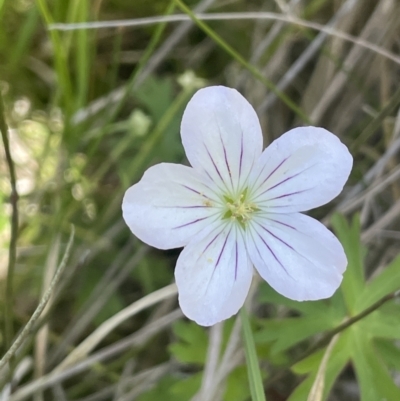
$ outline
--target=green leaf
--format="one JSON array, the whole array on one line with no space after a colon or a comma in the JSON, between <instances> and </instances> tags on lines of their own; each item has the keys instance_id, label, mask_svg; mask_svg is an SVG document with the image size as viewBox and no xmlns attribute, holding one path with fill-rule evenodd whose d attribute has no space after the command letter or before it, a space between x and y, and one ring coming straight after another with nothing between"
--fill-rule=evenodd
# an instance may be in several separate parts
<instances>
[{"instance_id":1,"label":"green leaf","mask_svg":"<svg viewBox=\"0 0 400 401\"><path fill-rule=\"evenodd\" d=\"M349 361L350 357L350 337L348 333L344 332L340 337L334 347L327 364L325 375L324 400L330 392L337 378ZM323 357L326 348L309 356L309 357L298 363L293 367L293 371L299 374L311 373L294 391L289 397L288 401L302 401L306 400L316 377L317 372Z\"/></svg>"},{"instance_id":2,"label":"green leaf","mask_svg":"<svg viewBox=\"0 0 400 401\"><path fill-rule=\"evenodd\" d=\"M179 341L174 343L169 346L169 350L180 362L204 365L208 344L208 337L204 329L193 322L178 321L173 325L173 330Z\"/></svg>"},{"instance_id":3,"label":"green leaf","mask_svg":"<svg viewBox=\"0 0 400 401\"><path fill-rule=\"evenodd\" d=\"M275 341L271 349L271 353L277 353L287 349L313 335L334 327L339 322L332 320L328 313L311 316L281 319L270 319L262 321L263 328L255 333L255 339L257 342L266 341Z\"/></svg>"},{"instance_id":4,"label":"green leaf","mask_svg":"<svg viewBox=\"0 0 400 401\"><path fill-rule=\"evenodd\" d=\"M179 96L185 100L179 102L174 93L171 80L166 78L157 78L151 75L135 93L136 98L147 108L152 116L157 125L168 119L168 123L164 125L158 140L157 157L164 161L175 161L181 159L184 155L179 132L180 122L184 107L188 99L189 95L184 89L182 92L186 96Z\"/></svg>"},{"instance_id":5,"label":"green leaf","mask_svg":"<svg viewBox=\"0 0 400 401\"><path fill-rule=\"evenodd\" d=\"M332 218L331 222L337 235L343 246L348 260L348 264L341 287L347 308L351 314L355 314L356 310L356 303L359 296L363 292L365 282L363 264L363 257L364 252L360 242L360 222L358 216L354 216L351 226L349 225L345 218L339 214L335 214Z\"/></svg>"},{"instance_id":6,"label":"green leaf","mask_svg":"<svg viewBox=\"0 0 400 401\"><path fill-rule=\"evenodd\" d=\"M391 341L387 340L377 340L373 342L377 352L387 364L389 368L396 369L394 370L400 371L400 348Z\"/></svg>"},{"instance_id":7,"label":"green leaf","mask_svg":"<svg viewBox=\"0 0 400 401\"><path fill-rule=\"evenodd\" d=\"M202 379L202 372L192 375L185 379L179 381L171 387L171 391L172 397L166 399L165 395L160 398L161 400L165 399L178 400L184 401L189 400L195 395L200 388Z\"/></svg>"},{"instance_id":8,"label":"green leaf","mask_svg":"<svg viewBox=\"0 0 400 401\"><path fill-rule=\"evenodd\" d=\"M298 385L288 398L288 401L304 401L306 400L312 386L313 382L314 382L316 373L312 375L310 375Z\"/></svg>"},{"instance_id":9,"label":"green leaf","mask_svg":"<svg viewBox=\"0 0 400 401\"><path fill-rule=\"evenodd\" d=\"M381 401L379 400L395 401L400 400L400 390L393 381L386 367L376 353L373 342L367 336L367 334L360 326L356 325L349 330L352 336L352 356L357 377L361 392L361 401Z\"/></svg>"},{"instance_id":10,"label":"green leaf","mask_svg":"<svg viewBox=\"0 0 400 401\"><path fill-rule=\"evenodd\" d=\"M299 375L303 375L314 372L318 367L323 356L324 349L322 349L317 351L305 358L293 365L291 369L293 372Z\"/></svg>"},{"instance_id":11,"label":"green leaf","mask_svg":"<svg viewBox=\"0 0 400 401\"><path fill-rule=\"evenodd\" d=\"M153 401L164 400L185 401L190 400L199 389L201 384L202 377L202 373L200 372L184 378L181 377L167 376L161 379L154 388L139 396L137 401Z\"/></svg>"},{"instance_id":12,"label":"green leaf","mask_svg":"<svg viewBox=\"0 0 400 401\"><path fill-rule=\"evenodd\" d=\"M178 379L174 378L170 376L166 376L159 381L155 387L145 393L142 394L137 397L137 401L151 401L163 399L167 399L171 394L171 387L178 382ZM180 398L174 398L174 401L185 401L188 399Z\"/></svg>"},{"instance_id":13,"label":"green leaf","mask_svg":"<svg viewBox=\"0 0 400 401\"><path fill-rule=\"evenodd\" d=\"M247 370L245 366L240 366L232 371L228 377L226 385L226 390L223 399L225 401L243 401L247 400L250 396L250 392L247 383Z\"/></svg>"},{"instance_id":14,"label":"green leaf","mask_svg":"<svg viewBox=\"0 0 400 401\"><path fill-rule=\"evenodd\" d=\"M165 112L170 106L174 98L173 86L171 79L165 78L158 78L154 76L149 76L146 80L135 92L135 96L149 111L157 122L161 120Z\"/></svg>"},{"instance_id":15,"label":"green leaf","mask_svg":"<svg viewBox=\"0 0 400 401\"><path fill-rule=\"evenodd\" d=\"M374 312L370 315L363 321L360 322L360 326L364 332L368 334L370 338L375 337L379 338L396 339L400 339L400 324L399 320L400 310L400 305L396 305L396 304L392 302L384 306L380 309Z\"/></svg>"},{"instance_id":16,"label":"green leaf","mask_svg":"<svg viewBox=\"0 0 400 401\"><path fill-rule=\"evenodd\" d=\"M328 301L317 301L319 302L311 301L299 302L291 300L281 295L269 286L266 282L262 282L259 287L258 292L258 298L261 303L265 303L277 305L283 305L293 310L296 310L304 314L309 315L313 315L323 313L325 313L327 304Z\"/></svg>"},{"instance_id":17,"label":"green leaf","mask_svg":"<svg viewBox=\"0 0 400 401\"><path fill-rule=\"evenodd\" d=\"M263 385L262 377L257 356L256 351L254 340L247 312L243 306L240 313L243 332L243 339L246 357L248 376L250 387L251 396L253 401L266 401Z\"/></svg>"},{"instance_id":18,"label":"green leaf","mask_svg":"<svg viewBox=\"0 0 400 401\"><path fill-rule=\"evenodd\" d=\"M391 262L384 270L365 287L358 300L357 305L357 310L362 310L370 306L386 295L400 289L400 256L399 256Z\"/></svg>"}]
</instances>

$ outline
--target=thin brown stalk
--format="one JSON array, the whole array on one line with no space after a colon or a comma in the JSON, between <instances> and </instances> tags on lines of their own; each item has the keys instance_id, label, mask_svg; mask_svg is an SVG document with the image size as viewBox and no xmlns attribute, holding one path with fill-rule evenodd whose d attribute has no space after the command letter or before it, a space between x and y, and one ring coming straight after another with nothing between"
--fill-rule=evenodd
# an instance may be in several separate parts
<instances>
[{"instance_id":1,"label":"thin brown stalk","mask_svg":"<svg viewBox=\"0 0 400 401\"><path fill-rule=\"evenodd\" d=\"M359 46L364 47L385 57L397 63L400 63L400 59L397 55L390 52L380 46L363 39L315 22L305 20L295 17L278 13L266 12L232 12L228 13L213 13L205 14L196 12L195 17L200 20L207 21L211 21L215 20L220 21L226 20L230 21L235 20L274 20L292 24L320 31L353 43ZM49 30L57 30L64 31L85 29L106 29L119 27L136 27L157 24L163 22L176 22L189 21L189 16L178 14L177 15L149 17L140 19L89 22L79 23L59 23L48 25Z\"/></svg>"},{"instance_id":2,"label":"thin brown stalk","mask_svg":"<svg viewBox=\"0 0 400 401\"><path fill-rule=\"evenodd\" d=\"M0 92L0 129L4 146L6 159L9 171L10 177L11 190L10 201L12 209L11 220L11 230L9 250L9 255L7 273L6 287L4 304L5 306L4 314L5 328L5 349L8 349L11 345L13 337L13 301L14 297L13 290L13 281L16 259L16 252L18 232L18 196L15 167L11 154L8 133L8 127L5 118L5 112L4 103Z\"/></svg>"},{"instance_id":3,"label":"thin brown stalk","mask_svg":"<svg viewBox=\"0 0 400 401\"><path fill-rule=\"evenodd\" d=\"M52 281L50 286L45 293L40 302L38 306L26 325L21 332L15 341L0 361L0 371L13 357L17 351L23 344L28 337L36 321L37 321L44 310L57 285L61 278L67 264L72 246L74 237L75 230L73 226L72 227L71 234L69 240L65 253Z\"/></svg>"}]
</instances>

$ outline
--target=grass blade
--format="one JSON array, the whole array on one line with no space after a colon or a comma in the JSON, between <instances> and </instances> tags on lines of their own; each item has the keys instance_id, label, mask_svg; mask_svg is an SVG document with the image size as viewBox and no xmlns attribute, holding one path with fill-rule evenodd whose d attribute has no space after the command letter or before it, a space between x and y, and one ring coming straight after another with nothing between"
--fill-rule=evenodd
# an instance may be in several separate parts
<instances>
[{"instance_id":1,"label":"grass blade","mask_svg":"<svg viewBox=\"0 0 400 401\"><path fill-rule=\"evenodd\" d=\"M261 373L258 362L253 335L251 329L249 320L247 312L243 306L240 313L242 325L243 333L243 339L246 357L247 364L248 376L252 399L254 401L266 401L265 393L264 391Z\"/></svg>"}]
</instances>

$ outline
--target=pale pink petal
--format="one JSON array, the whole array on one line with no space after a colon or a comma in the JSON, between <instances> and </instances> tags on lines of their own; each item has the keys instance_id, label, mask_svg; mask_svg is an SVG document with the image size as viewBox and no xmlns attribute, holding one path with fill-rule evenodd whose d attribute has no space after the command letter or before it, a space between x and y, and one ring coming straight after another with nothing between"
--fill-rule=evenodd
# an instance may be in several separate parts
<instances>
[{"instance_id":1,"label":"pale pink petal","mask_svg":"<svg viewBox=\"0 0 400 401\"><path fill-rule=\"evenodd\" d=\"M276 140L264 151L251 175L250 184L253 193L252 198L255 203L269 212L285 213L309 210L329 202L341 192L351 170L353 160L346 146L342 144L338 138L323 128L309 127L301 127L289 131Z\"/></svg>"},{"instance_id":2,"label":"pale pink petal","mask_svg":"<svg viewBox=\"0 0 400 401\"><path fill-rule=\"evenodd\" d=\"M199 90L188 103L182 119L181 128L182 141L189 161L194 168L199 171L204 171L222 188L227 188L231 193L235 193L243 185L251 170L255 161L260 157L262 150L262 134L258 118L253 108L243 96L235 90L221 86L215 86Z\"/></svg>"},{"instance_id":3,"label":"pale pink petal","mask_svg":"<svg viewBox=\"0 0 400 401\"><path fill-rule=\"evenodd\" d=\"M162 163L149 168L145 173L141 181L129 188L126 192L122 203L123 216L127 224L133 233L144 242L159 249L167 249L181 247L187 244L191 238L203 229L213 223L220 214L220 205L221 201L215 193L208 178L188 167L181 165Z\"/></svg>"},{"instance_id":4,"label":"pale pink petal","mask_svg":"<svg viewBox=\"0 0 400 401\"><path fill-rule=\"evenodd\" d=\"M260 218L254 219L246 233L246 246L253 264L263 278L278 292L288 298L299 301L324 299L330 297L340 285L347 261L343 248L335 236L323 225L311 217L298 213L291 214L273 214Z\"/></svg>"},{"instance_id":5,"label":"pale pink petal","mask_svg":"<svg viewBox=\"0 0 400 401\"><path fill-rule=\"evenodd\" d=\"M205 236L193 239L184 249L179 257L175 271L175 276L178 289L180 306L184 314L189 318L204 326L209 326L228 318L238 312L248 293L252 279L253 269L247 255L242 234L237 227L225 224L210 231Z\"/></svg>"}]
</instances>

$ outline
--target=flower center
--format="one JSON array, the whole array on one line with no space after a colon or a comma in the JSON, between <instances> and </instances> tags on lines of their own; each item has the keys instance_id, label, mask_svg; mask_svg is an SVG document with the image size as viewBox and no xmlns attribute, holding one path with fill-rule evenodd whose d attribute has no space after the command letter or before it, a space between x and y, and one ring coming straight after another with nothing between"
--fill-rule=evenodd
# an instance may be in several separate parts
<instances>
[{"instance_id":1,"label":"flower center","mask_svg":"<svg viewBox=\"0 0 400 401\"><path fill-rule=\"evenodd\" d=\"M248 199L247 192L247 188L235 199L230 196L224 196L226 209L222 219L230 219L239 223L242 228L245 228L246 224L251 218L253 213L260 210L257 206Z\"/></svg>"}]
</instances>

